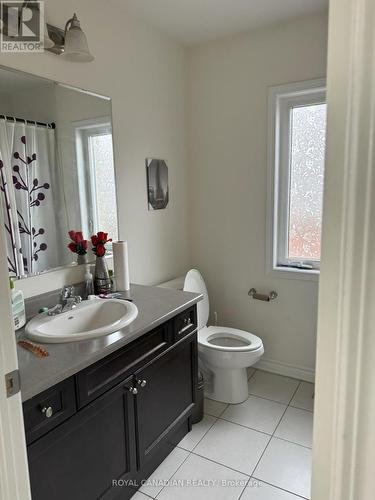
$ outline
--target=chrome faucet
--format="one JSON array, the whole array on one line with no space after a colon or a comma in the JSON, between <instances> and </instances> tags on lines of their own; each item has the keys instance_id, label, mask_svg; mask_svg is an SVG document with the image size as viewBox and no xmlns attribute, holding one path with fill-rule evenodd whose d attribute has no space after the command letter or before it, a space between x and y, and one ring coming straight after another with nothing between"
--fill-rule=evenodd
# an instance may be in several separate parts
<instances>
[{"instance_id":1,"label":"chrome faucet","mask_svg":"<svg viewBox=\"0 0 375 500\"><path fill-rule=\"evenodd\" d=\"M57 304L46 313L50 316L53 316L70 310L76 307L83 299L79 296L74 295L74 286L64 286L61 290L58 304Z\"/></svg>"}]
</instances>

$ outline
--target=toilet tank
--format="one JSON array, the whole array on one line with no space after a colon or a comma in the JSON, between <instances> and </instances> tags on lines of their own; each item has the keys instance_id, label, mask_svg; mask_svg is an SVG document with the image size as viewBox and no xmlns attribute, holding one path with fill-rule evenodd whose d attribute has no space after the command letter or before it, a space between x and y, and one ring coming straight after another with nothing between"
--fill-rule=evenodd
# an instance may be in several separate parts
<instances>
[{"instance_id":1,"label":"toilet tank","mask_svg":"<svg viewBox=\"0 0 375 500\"><path fill-rule=\"evenodd\" d=\"M171 280L164 282L163 282L156 286L158 286L164 288L168 288L172 289L181 290L182 291L184 286L185 276L180 276L182 277L177 277Z\"/></svg>"}]
</instances>

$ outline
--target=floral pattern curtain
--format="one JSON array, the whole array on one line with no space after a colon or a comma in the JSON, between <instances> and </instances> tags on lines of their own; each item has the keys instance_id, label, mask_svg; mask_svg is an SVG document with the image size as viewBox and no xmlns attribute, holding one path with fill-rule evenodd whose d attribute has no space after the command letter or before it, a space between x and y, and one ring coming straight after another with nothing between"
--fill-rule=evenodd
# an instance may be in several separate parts
<instances>
[{"instance_id":1,"label":"floral pattern curtain","mask_svg":"<svg viewBox=\"0 0 375 500\"><path fill-rule=\"evenodd\" d=\"M53 192L58 183L55 165L56 160L55 149L55 131L51 128L44 127L0 119L0 201L2 205L7 239L8 266L10 275L19 276L34 274L49 268L53 268L59 265L58 246L59 224L55 216L54 208L58 194Z\"/></svg>"}]
</instances>

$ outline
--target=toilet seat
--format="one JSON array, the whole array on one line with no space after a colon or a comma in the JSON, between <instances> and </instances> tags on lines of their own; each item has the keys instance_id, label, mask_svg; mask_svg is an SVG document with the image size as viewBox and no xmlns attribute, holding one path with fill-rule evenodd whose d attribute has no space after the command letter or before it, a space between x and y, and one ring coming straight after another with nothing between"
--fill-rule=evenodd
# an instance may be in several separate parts
<instances>
[{"instance_id":1,"label":"toilet seat","mask_svg":"<svg viewBox=\"0 0 375 500\"><path fill-rule=\"evenodd\" d=\"M241 330L232 328L216 326L211 326L209 327L205 327L199 330L198 335L198 343L205 348L228 352L244 352L255 351L259 349L263 349L263 344L260 338L248 332Z\"/></svg>"},{"instance_id":2,"label":"toilet seat","mask_svg":"<svg viewBox=\"0 0 375 500\"><path fill-rule=\"evenodd\" d=\"M192 269L186 274L183 290L203 294L203 299L197 305L198 327L198 344L206 348L224 352L252 352L263 348L262 340L249 332L228 327L212 326L207 327L207 323L209 316L209 299L207 289L203 278L197 269Z\"/></svg>"}]
</instances>

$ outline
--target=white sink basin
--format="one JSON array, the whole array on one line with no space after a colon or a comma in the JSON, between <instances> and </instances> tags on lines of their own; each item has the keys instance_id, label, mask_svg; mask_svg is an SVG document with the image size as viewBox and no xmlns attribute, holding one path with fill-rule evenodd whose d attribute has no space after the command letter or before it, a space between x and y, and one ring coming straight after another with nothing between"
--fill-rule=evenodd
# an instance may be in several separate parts
<instances>
[{"instance_id":1,"label":"white sink basin","mask_svg":"<svg viewBox=\"0 0 375 500\"><path fill-rule=\"evenodd\" d=\"M56 343L78 341L86 339L96 338L110 334L122 329L134 321L138 314L138 308L132 303L124 300L114 299L95 299L80 303L72 310L53 316L43 313L36 316L26 325L25 333L28 338L42 342L49 343Z\"/></svg>"}]
</instances>

